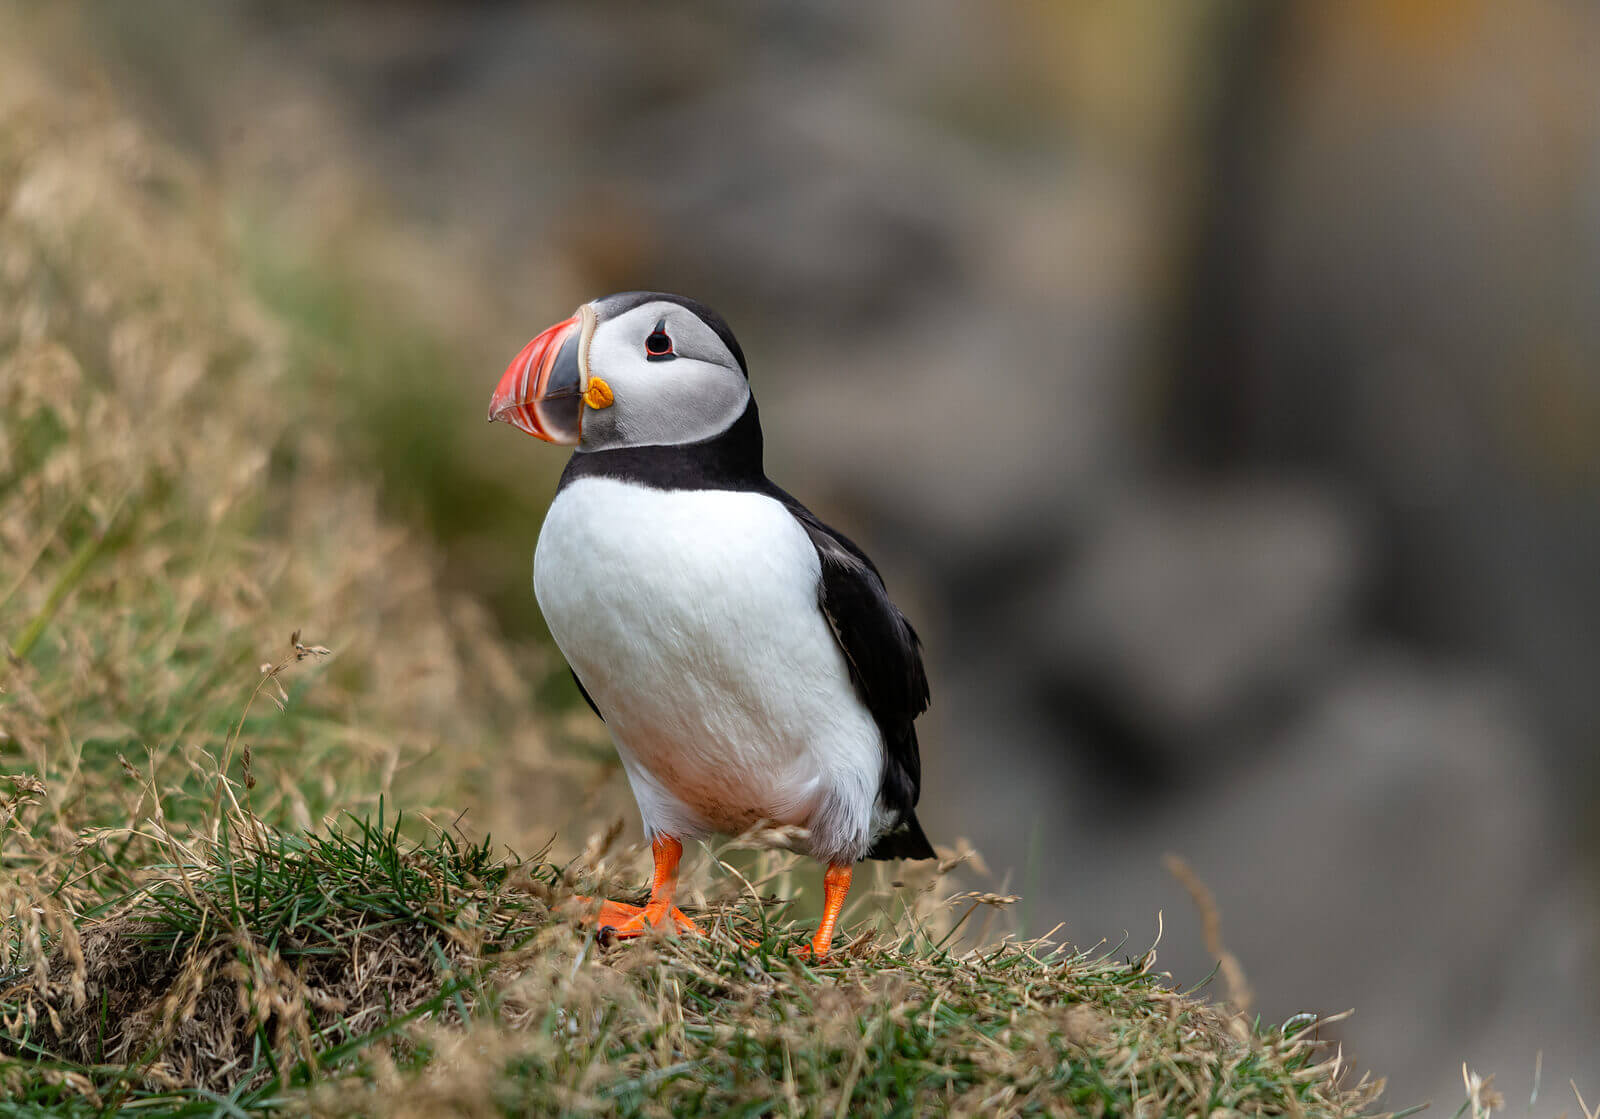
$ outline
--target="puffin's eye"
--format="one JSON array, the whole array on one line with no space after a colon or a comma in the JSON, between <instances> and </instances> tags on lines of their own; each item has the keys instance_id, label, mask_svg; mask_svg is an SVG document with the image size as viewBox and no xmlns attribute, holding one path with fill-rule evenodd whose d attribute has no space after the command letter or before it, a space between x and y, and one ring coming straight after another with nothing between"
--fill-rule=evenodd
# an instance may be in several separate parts
<instances>
[{"instance_id":1,"label":"puffin's eye","mask_svg":"<svg viewBox=\"0 0 1600 1119\"><path fill-rule=\"evenodd\" d=\"M665 320L658 321L653 331L646 337L645 346L647 359L652 361L672 359L675 355L672 340L665 330Z\"/></svg>"}]
</instances>

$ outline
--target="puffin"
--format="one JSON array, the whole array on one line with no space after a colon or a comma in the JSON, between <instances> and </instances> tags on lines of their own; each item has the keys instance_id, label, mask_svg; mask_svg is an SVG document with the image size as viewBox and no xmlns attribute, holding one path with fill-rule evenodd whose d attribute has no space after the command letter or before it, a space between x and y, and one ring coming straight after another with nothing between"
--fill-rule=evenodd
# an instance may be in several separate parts
<instances>
[{"instance_id":1,"label":"puffin","mask_svg":"<svg viewBox=\"0 0 1600 1119\"><path fill-rule=\"evenodd\" d=\"M546 442L573 448L537 539L532 580L538 605L583 697L607 727L633 793L655 862L649 900L644 906L602 900L596 921L618 937L701 931L673 904L684 841L711 834L736 835L763 821L805 829L800 848L824 865L824 915L804 955L825 958L858 861L936 857L916 815L922 773L915 722L931 698L919 638L863 550L766 477L760 420L743 351L724 318L693 298L642 290L599 297L532 339L511 361L493 393L488 414Z\"/></svg>"}]
</instances>

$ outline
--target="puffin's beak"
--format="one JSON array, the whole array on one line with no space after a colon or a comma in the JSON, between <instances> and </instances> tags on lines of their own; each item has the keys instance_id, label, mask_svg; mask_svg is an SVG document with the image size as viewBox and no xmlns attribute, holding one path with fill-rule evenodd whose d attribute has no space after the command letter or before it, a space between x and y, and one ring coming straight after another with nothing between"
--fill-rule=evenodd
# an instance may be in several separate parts
<instances>
[{"instance_id":1,"label":"puffin's beak","mask_svg":"<svg viewBox=\"0 0 1600 1119\"><path fill-rule=\"evenodd\" d=\"M526 432L550 443L574 445L580 441L582 416L586 388L582 357L595 317L587 305L578 314L541 332L518 353L503 375L490 401L489 421L504 420Z\"/></svg>"}]
</instances>

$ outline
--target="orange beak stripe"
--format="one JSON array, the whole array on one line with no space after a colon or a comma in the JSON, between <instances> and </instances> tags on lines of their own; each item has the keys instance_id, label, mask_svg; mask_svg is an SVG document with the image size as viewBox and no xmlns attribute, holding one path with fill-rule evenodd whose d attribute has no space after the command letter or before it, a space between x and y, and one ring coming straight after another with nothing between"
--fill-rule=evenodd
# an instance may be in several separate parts
<instances>
[{"instance_id":1,"label":"orange beak stripe","mask_svg":"<svg viewBox=\"0 0 1600 1119\"><path fill-rule=\"evenodd\" d=\"M576 315L541 332L520 351L506 369L491 399L488 417L490 421L505 420L527 433L548 441L557 441L540 419L537 406L548 390L551 370L557 356L570 335L581 327L581 317Z\"/></svg>"}]
</instances>

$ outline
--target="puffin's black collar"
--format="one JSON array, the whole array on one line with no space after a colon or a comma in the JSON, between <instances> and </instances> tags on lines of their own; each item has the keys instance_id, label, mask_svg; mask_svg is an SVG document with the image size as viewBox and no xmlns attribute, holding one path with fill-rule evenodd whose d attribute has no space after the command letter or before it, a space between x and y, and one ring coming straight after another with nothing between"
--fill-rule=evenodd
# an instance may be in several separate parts
<instances>
[{"instance_id":1,"label":"puffin's black collar","mask_svg":"<svg viewBox=\"0 0 1600 1119\"><path fill-rule=\"evenodd\" d=\"M731 427L711 440L689 444L628 447L589 452L579 450L573 454L561 478L558 490L579 478L595 477L611 478L663 490L763 490L771 486L764 473L762 433L756 401L751 397L739 419ZM738 355L736 342L729 347Z\"/></svg>"}]
</instances>

